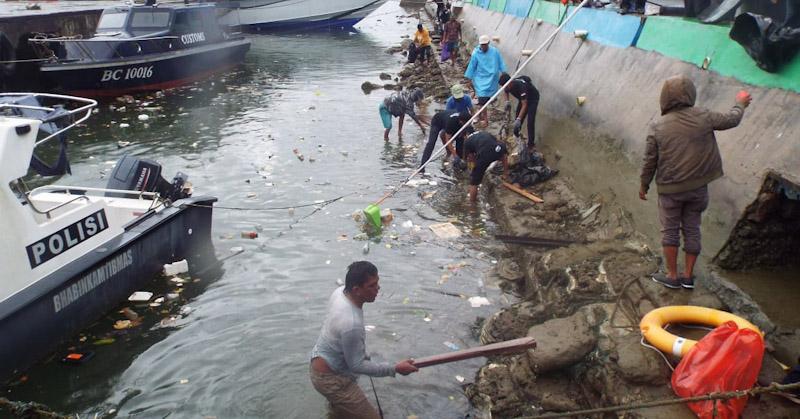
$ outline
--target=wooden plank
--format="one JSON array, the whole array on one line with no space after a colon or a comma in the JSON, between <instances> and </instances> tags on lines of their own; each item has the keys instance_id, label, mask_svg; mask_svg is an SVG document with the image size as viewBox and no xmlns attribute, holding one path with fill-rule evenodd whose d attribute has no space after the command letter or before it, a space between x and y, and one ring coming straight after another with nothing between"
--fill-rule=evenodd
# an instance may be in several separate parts
<instances>
[{"instance_id":1,"label":"wooden plank","mask_svg":"<svg viewBox=\"0 0 800 419\"><path fill-rule=\"evenodd\" d=\"M524 197L536 203L543 203L544 201L543 199L521 188L507 182L503 181L502 185L508 189L515 192Z\"/></svg>"},{"instance_id":2,"label":"wooden plank","mask_svg":"<svg viewBox=\"0 0 800 419\"><path fill-rule=\"evenodd\" d=\"M414 366L420 368L452 362L479 357L519 353L536 347L536 343L533 337L526 337L473 348L430 356L414 359Z\"/></svg>"}]
</instances>

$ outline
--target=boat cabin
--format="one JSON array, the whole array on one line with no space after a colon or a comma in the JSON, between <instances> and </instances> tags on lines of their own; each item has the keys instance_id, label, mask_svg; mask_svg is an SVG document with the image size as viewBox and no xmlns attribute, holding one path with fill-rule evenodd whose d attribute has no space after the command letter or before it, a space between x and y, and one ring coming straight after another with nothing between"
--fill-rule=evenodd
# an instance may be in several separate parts
<instances>
[{"instance_id":1,"label":"boat cabin","mask_svg":"<svg viewBox=\"0 0 800 419\"><path fill-rule=\"evenodd\" d=\"M196 47L226 40L228 35L217 22L215 6L211 4L197 4L193 5L165 6L160 5L150 6L116 6L105 9L101 15L94 37L87 39L75 39L53 38L45 40L60 61L102 61L151 54ZM55 48L56 43L62 44Z\"/></svg>"}]
</instances>

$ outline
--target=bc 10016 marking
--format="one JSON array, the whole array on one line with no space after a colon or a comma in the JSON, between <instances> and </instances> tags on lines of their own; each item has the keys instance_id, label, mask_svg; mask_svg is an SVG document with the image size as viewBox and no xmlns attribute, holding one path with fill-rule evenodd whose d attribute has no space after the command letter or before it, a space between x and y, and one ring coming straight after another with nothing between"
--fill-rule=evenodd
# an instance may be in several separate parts
<instances>
[{"instance_id":1,"label":"bc 10016 marking","mask_svg":"<svg viewBox=\"0 0 800 419\"><path fill-rule=\"evenodd\" d=\"M143 66L139 67L132 67L125 69L105 69L101 78L101 82L137 79L146 79L152 77L153 73L153 66Z\"/></svg>"},{"instance_id":2,"label":"bc 10016 marking","mask_svg":"<svg viewBox=\"0 0 800 419\"><path fill-rule=\"evenodd\" d=\"M26 248L31 268L35 268L53 258L87 240L108 228L107 217L102 209L86 217L27 246Z\"/></svg>"}]
</instances>

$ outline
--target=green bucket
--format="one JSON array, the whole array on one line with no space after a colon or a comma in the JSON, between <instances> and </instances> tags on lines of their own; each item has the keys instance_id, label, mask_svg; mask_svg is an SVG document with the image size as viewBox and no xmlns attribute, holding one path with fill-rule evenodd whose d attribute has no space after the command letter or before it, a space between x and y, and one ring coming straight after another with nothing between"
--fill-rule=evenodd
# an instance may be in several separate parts
<instances>
[{"instance_id":1,"label":"green bucket","mask_svg":"<svg viewBox=\"0 0 800 419\"><path fill-rule=\"evenodd\" d=\"M382 227L380 209L377 205L371 204L366 207L363 211L366 217L369 221L376 229L378 233L380 232Z\"/></svg>"}]
</instances>

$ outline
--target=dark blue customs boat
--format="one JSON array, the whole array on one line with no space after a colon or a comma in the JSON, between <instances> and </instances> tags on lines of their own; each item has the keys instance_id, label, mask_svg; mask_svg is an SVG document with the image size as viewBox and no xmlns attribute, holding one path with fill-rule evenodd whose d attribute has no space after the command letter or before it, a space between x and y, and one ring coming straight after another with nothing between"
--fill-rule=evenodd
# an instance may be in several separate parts
<instances>
[{"instance_id":1,"label":"dark blue customs boat","mask_svg":"<svg viewBox=\"0 0 800 419\"><path fill-rule=\"evenodd\" d=\"M50 62L42 64L39 70L43 89L87 97L114 96L135 92L164 89L184 85L241 64L251 43L240 34L233 34L223 29L217 21L215 5L211 4L177 5L153 5L118 6L105 9L101 15L95 35L87 40L68 37L30 39L40 58L51 58Z\"/></svg>"},{"instance_id":2,"label":"dark blue customs boat","mask_svg":"<svg viewBox=\"0 0 800 419\"><path fill-rule=\"evenodd\" d=\"M185 175L179 172L171 182L161 177L161 166L154 161L125 156L117 163L106 188L48 185L29 190L23 180L31 167L43 175L59 175L69 170L64 132L89 117L96 101L88 99L48 94L19 94L1 93L0 99L0 279L0 382L27 368L53 350L58 344L98 319L155 278L165 264L185 259L191 273L214 264L211 232L213 197L193 197ZM57 161L52 165L35 157L34 148L51 141L60 141L62 149Z\"/></svg>"}]
</instances>

